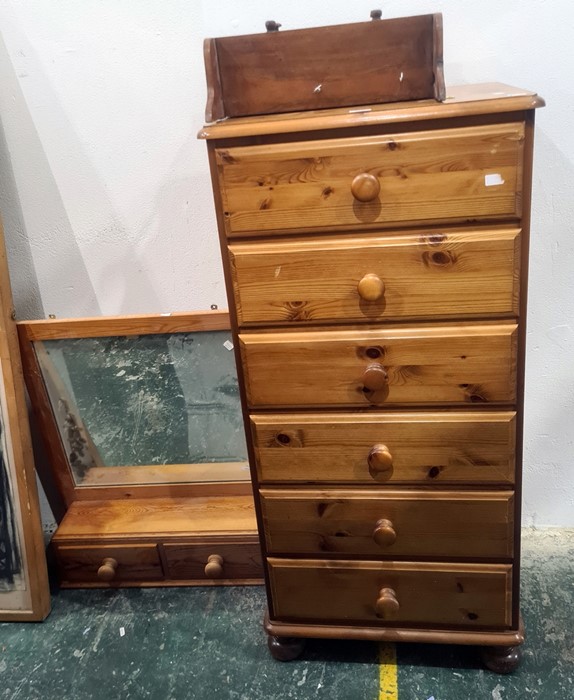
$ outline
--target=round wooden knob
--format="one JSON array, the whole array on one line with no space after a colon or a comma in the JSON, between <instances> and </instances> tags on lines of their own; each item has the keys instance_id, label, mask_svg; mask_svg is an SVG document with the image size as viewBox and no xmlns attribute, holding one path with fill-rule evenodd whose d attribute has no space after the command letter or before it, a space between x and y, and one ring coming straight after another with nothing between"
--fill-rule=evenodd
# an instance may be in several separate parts
<instances>
[{"instance_id":1,"label":"round wooden knob","mask_svg":"<svg viewBox=\"0 0 574 700\"><path fill-rule=\"evenodd\" d=\"M376 176L369 173L361 173L352 180L351 187L352 196L359 202L369 202L374 200L379 196L380 190L380 183Z\"/></svg>"},{"instance_id":2,"label":"round wooden knob","mask_svg":"<svg viewBox=\"0 0 574 700\"><path fill-rule=\"evenodd\" d=\"M396 534L392 522L387 519L380 519L376 524L373 534L373 538L376 544L382 547L387 547L392 545L396 540Z\"/></svg>"},{"instance_id":3,"label":"round wooden knob","mask_svg":"<svg viewBox=\"0 0 574 700\"><path fill-rule=\"evenodd\" d=\"M102 563L100 567L98 568L97 575L100 580L108 582L113 580L115 577L117 572L118 564L117 560L113 558L104 558Z\"/></svg>"},{"instance_id":4,"label":"round wooden knob","mask_svg":"<svg viewBox=\"0 0 574 700\"><path fill-rule=\"evenodd\" d=\"M392 469L393 463L392 455L386 445L382 444L375 444L370 451L367 459L371 476L375 479L379 476L384 474Z\"/></svg>"},{"instance_id":5,"label":"round wooden knob","mask_svg":"<svg viewBox=\"0 0 574 700\"><path fill-rule=\"evenodd\" d=\"M366 301L372 302L380 300L384 296L385 288L384 282L374 273L370 273L363 276L363 277L359 282L357 288L358 293L361 298Z\"/></svg>"},{"instance_id":6,"label":"round wooden knob","mask_svg":"<svg viewBox=\"0 0 574 700\"><path fill-rule=\"evenodd\" d=\"M382 588L379 593L379 597L376 602L375 609L377 617L384 619L392 619L396 617L399 611L400 607L394 590L390 588Z\"/></svg>"},{"instance_id":7,"label":"round wooden knob","mask_svg":"<svg viewBox=\"0 0 574 700\"><path fill-rule=\"evenodd\" d=\"M206 577L211 579L220 578L223 573L223 557L217 554L213 554L208 557L208 560L204 570Z\"/></svg>"},{"instance_id":8,"label":"round wooden knob","mask_svg":"<svg viewBox=\"0 0 574 700\"><path fill-rule=\"evenodd\" d=\"M388 373L382 365L376 363L368 365L363 374L362 381L365 388L372 391L377 391L382 389L388 384Z\"/></svg>"}]
</instances>

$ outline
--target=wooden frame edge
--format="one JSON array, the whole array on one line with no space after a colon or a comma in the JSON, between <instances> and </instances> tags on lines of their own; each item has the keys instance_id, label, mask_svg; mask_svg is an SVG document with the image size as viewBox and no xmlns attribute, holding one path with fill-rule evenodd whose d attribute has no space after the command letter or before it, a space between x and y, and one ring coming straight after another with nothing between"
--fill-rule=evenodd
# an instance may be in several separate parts
<instances>
[{"instance_id":1,"label":"wooden frame edge","mask_svg":"<svg viewBox=\"0 0 574 700\"><path fill-rule=\"evenodd\" d=\"M268 635L281 637L301 637L325 639L344 639L392 642L425 643L491 646L519 646L524 642L525 636L523 623L521 618L517 629L505 631L452 630L384 627L378 628L363 626L335 626L308 624L287 623L276 621L272 621L266 612L263 625L265 631Z\"/></svg>"},{"instance_id":2,"label":"wooden frame edge","mask_svg":"<svg viewBox=\"0 0 574 700\"><path fill-rule=\"evenodd\" d=\"M433 62L434 84L434 96L437 101L444 102L446 98L446 90L444 74L443 47L443 18L442 13L436 13L432 15L433 19Z\"/></svg>"},{"instance_id":3,"label":"wooden frame edge","mask_svg":"<svg viewBox=\"0 0 574 700\"><path fill-rule=\"evenodd\" d=\"M50 401L40 367L33 346L33 342L46 340L171 333L230 330L229 313L225 310L216 310L165 314L158 314L21 321L16 324L18 333L26 383L32 403L32 408L52 467L41 474L43 480L49 477L54 480L67 508L76 500L125 499L159 497L200 497L216 495L250 495L252 491L250 481L149 484L126 484L88 487L75 484L61 438L55 425Z\"/></svg>"},{"instance_id":4,"label":"wooden frame edge","mask_svg":"<svg viewBox=\"0 0 574 700\"><path fill-rule=\"evenodd\" d=\"M25 397L23 372L15 321L9 273L4 242L3 228L0 221L0 358L6 403L6 420L9 430L15 480L12 484L14 491L14 501L19 504L22 528L18 530L27 586L29 591L30 609L10 610L0 610L0 619L14 621L41 621L50 613L50 594L43 534L41 526L39 501L28 414Z\"/></svg>"},{"instance_id":5,"label":"wooden frame edge","mask_svg":"<svg viewBox=\"0 0 574 700\"><path fill-rule=\"evenodd\" d=\"M205 111L205 118L207 122L213 122L221 119L225 117L225 111L217 51L217 40L213 38L205 38L203 44L204 66L205 66L207 90L207 101Z\"/></svg>"},{"instance_id":6,"label":"wooden frame edge","mask_svg":"<svg viewBox=\"0 0 574 700\"><path fill-rule=\"evenodd\" d=\"M220 330L230 330L229 312L225 310L215 310L211 311L183 312L160 314L151 314L53 319L25 321L17 321L19 334L27 341L78 338L89 338L113 336L130 336L135 335Z\"/></svg>"}]
</instances>

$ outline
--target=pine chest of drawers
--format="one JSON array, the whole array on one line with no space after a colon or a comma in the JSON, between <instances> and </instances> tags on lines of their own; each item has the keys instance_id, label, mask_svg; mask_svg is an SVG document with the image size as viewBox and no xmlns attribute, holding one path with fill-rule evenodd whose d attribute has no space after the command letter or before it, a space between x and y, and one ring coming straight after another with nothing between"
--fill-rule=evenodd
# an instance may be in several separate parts
<instances>
[{"instance_id":1,"label":"pine chest of drawers","mask_svg":"<svg viewBox=\"0 0 574 700\"><path fill-rule=\"evenodd\" d=\"M266 626L274 656L291 658L301 649L295 639L313 636L483 645L487 664L501 671L515 667L523 635L519 612L520 482L527 262L534 109L544 103L533 93L494 84L450 89L443 104L427 100L370 107L231 119L206 126L199 137L207 139L242 389L269 602Z\"/></svg>"}]
</instances>

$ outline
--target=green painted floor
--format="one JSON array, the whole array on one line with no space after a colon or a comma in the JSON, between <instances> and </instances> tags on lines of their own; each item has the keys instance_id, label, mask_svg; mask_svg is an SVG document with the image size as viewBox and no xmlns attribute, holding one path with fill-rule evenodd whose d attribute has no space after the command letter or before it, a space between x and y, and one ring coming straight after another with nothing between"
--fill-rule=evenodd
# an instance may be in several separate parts
<instances>
[{"instance_id":1,"label":"green painted floor","mask_svg":"<svg viewBox=\"0 0 574 700\"><path fill-rule=\"evenodd\" d=\"M265 601L261 587L214 588L193 588L108 591L54 591L52 615L42 624L0 624L0 698L12 700L121 700L150 698L154 700L286 699L379 700L378 648L372 643L310 640L302 659L288 663L275 662L268 654L261 622ZM522 600L528 637L521 668L511 676L498 676L482 669L473 648L420 645L397 646L399 700L527 700L574 699L574 531L526 531L524 536Z\"/></svg>"}]
</instances>

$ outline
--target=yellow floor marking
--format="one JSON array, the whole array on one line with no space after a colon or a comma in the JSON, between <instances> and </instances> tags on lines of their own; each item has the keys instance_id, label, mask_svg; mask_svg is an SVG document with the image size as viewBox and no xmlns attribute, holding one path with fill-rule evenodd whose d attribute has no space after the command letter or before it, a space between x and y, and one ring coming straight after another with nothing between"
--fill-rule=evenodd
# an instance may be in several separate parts
<instances>
[{"instance_id":1,"label":"yellow floor marking","mask_svg":"<svg viewBox=\"0 0 574 700\"><path fill-rule=\"evenodd\" d=\"M392 643L379 643L379 693L378 700L398 700L397 666L396 663L396 646Z\"/></svg>"}]
</instances>

